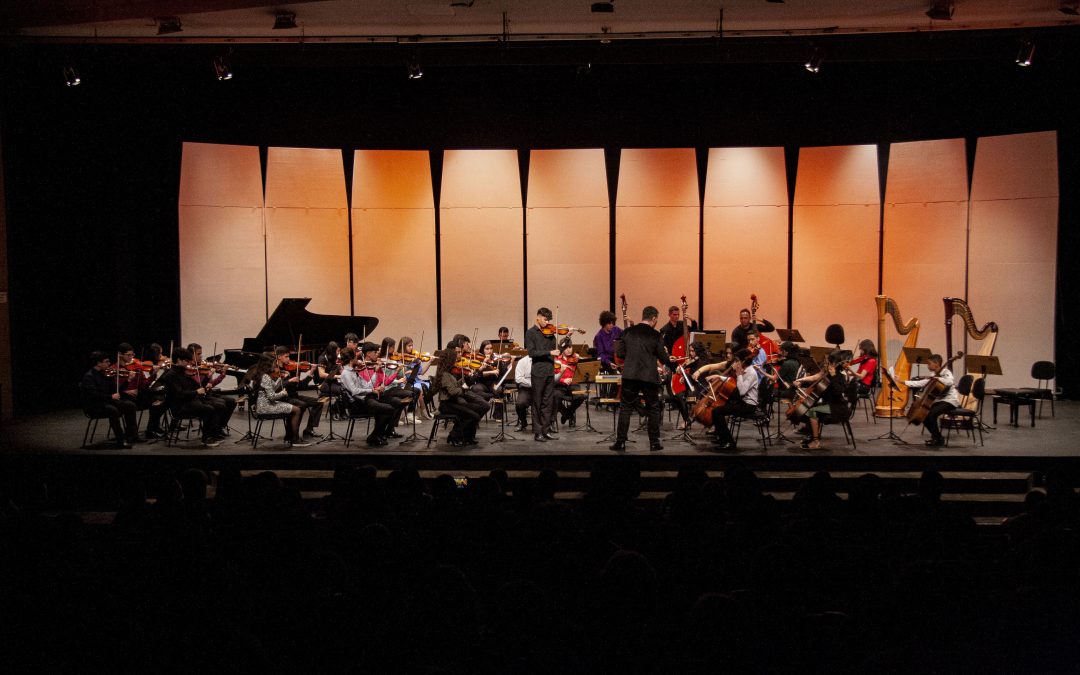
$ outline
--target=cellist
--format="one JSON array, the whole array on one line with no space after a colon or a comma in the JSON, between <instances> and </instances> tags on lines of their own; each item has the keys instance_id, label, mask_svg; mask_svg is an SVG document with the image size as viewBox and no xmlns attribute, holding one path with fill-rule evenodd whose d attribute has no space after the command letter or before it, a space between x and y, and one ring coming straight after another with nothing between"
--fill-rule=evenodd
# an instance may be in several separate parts
<instances>
[{"instance_id":1,"label":"cellist","mask_svg":"<svg viewBox=\"0 0 1080 675\"><path fill-rule=\"evenodd\" d=\"M927 366L933 375L924 379L908 380L903 383L909 387L918 388L925 387L932 382L937 381L946 387L945 392L931 405L924 421L925 427L932 437L926 441L926 445L933 448L940 447L945 443L941 434L938 421L941 415L950 413L959 406L960 400L955 386L955 377L949 368L945 366L942 356L938 354L932 354L927 361Z\"/></svg>"},{"instance_id":2,"label":"cellist","mask_svg":"<svg viewBox=\"0 0 1080 675\"><path fill-rule=\"evenodd\" d=\"M752 417L757 411L759 388L759 373L753 366L753 357L746 348L736 351L730 363L736 383L737 396L730 398L724 405L714 409L712 415L717 445L717 449L724 450L736 449L736 444L727 423L727 416L736 415L743 417ZM726 370L729 364L722 362L705 366L694 372L695 378L702 374L717 370ZM717 374L706 376L709 381L723 380L726 376Z\"/></svg>"},{"instance_id":3,"label":"cellist","mask_svg":"<svg viewBox=\"0 0 1080 675\"><path fill-rule=\"evenodd\" d=\"M801 419L792 419L793 423L803 423L802 432L807 435L800 446L805 449L821 449L820 434L821 427L819 415L828 414L837 419L843 418L848 412L847 403L844 397L846 386L846 375L845 352L835 349L828 355L825 367L816 373L794 380L793 384L797 387L812 385L824 378L828 380L828 387L814 406L809 409Z\"/></svg>"}]
</instances>

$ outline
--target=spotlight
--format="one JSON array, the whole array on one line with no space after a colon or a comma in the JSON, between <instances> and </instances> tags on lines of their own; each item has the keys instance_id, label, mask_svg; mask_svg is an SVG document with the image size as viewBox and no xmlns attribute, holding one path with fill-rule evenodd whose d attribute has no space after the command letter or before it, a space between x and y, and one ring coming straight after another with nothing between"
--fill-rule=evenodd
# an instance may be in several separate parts
<instances>
[{"instance_id":1,"label":"spotlight","mask_svg":"<svg viewBox=\"0 0 1080 675\"><path fill-rule=\"evenodd\" d=\"M809 58L804 63L804 67L808 72L817 74L820 71L822 63L824 59L823 53L819 48L814 48Z\"/></svg>"},{"instance_id":2,"label":"spotlight","mask_svg":"<svg viewBox=\"0 0 1080 675\"><path fill-rule=\"evenodd\" d=\"M594 13L613 13L615 10L613 0L604 0L606 1L595 2L591 4L591 11Z\"/></svg>"},{"instance_id":3,"label":"spotlight","mask_svg":"<svg viewBox=\"0 0 1080 675\"><path fill-rule=\"evenodd\" d=\"M408 79L413 80L420 80L423 76L423 70L418 61L414 58L408 65Z\"/></svg>"},{"instance_id":4,"label":"spotlight","mask_svg":"<svg viewBox=\"0 0 1080 675\"><path fill-rule=\"evenodd\" d=\"M275 22L272 28L273 30L294 29L298 27L295 21L296 16L294 12L284 11L280 11L275 14Z\"/></svg>"},{"instance_id":5,"label":"spotlight","mask_svg":"<svg viewBox=\"0 0 1080 675\"><path fill-rule=\"evenodd\" d=\"M1027 67L1032 65L1035 48L1035 44L1033 40L1028 40L1026 39L1021 41L1020 48L1014 63L1021 67Z\"/></svg>"},{"instance_id":6,"label":"spotlight","mask_svg":"<svg viewBox=\"0 0 1080 675\"><path fill-rule=\"evenodd\" d=\"M1080 15L1080 0L1061 0L1059 11L1064 14L1075 16Z\"/></svg>"},{"instance_id":7,"label":"spotlight","mask_svg":"<svg viewBox=\"0 0 1080 675\"><path fill-rule=\"evenodd\" d=\"M228 55L221 54L214 56L212 62L216 77L220 81L229 80L233 78L233 73Z\"/></svg>"},{"instance_id":8,"label":"spotlight","mask_svg":"<svg viewBox=\"0 0 1080 675\"><path fill-rule=\"evenodd\" d=\"M925 13L931 20L951 20L955 9L953 0L932 0L929 8Z\"/></svg>"},{"instance_id":9,"label":"spotlight","mask_svg":"<svg viewBox=\"0 0 1080 675\"><path fill-rule=\"evenodd\" d=\"M162 35L176 33L183 31L180 19L176 17L157 18L158 26L157 35Z\"/></svg>"},{"instance_id":10,"label":"spotlight","mask_svg":"<svg viewBox=\"0 0 1080 675\"><path fill-rule=\"evenodd\" d=\"M81 79L77 71L74 67L69 65L63 68L63 73L66 85L66 86L71 87L77 86L81 83Z\"/></svg>"}]
</instances>

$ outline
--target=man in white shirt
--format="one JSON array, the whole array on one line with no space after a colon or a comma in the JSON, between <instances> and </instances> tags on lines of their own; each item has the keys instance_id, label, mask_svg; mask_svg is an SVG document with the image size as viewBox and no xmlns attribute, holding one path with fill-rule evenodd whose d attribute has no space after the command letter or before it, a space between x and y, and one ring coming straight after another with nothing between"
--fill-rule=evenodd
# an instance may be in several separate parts
<instances>
[{"instance_id":1,"label":"man in white shirt","mask_svg":"<svg viewBox=\"0 0 1080 675\"><path fill-rule=\"evenodd\" d=\"M527 413L532 401L531 375L532 359L529 355L519 359L515 368L514 377L518 387L515 407L517 414L517 424L514 431L525 432L527 428Z\"/></svg>"},{"instance_id":2,"label":"man in white shirt","mask_svg":"<svg viewBox=\"0 0 1080 675\"><path fill-rule=\"evenodd\" d=\"M757 370L753 368L753 358L747 349L741 349L735 354L733 368L738 396L733 396L721 407L714 409L712 413L718 448L723 450L736 449L736 444L728 426L727 417L731 415L737 415L741 417L751 417L757 412L758 396L760 382ZM718 375L710 375L709 379L719 378L728 379Z\"/></svg>"},{"instance_id":3,"label":"man in white shirt","mask_svg":"<svg viewBox=\"0 0 1080 675\"><path fill-rule=\"evenodd\" d=\"M912 388L923 388L935 383L946 388L931 405L924 421L926 429L930 432L931 438L925 442L930 447L939 447L945 443L941 434L938 421L941 415L951 413L960 403L959 397L955 387L955 378L950 369L944 366L942 355L934 354L929 357L927 365L932 374L929 378L917 380L908 380L903 383Z\"/></svg>"}]
</instances>

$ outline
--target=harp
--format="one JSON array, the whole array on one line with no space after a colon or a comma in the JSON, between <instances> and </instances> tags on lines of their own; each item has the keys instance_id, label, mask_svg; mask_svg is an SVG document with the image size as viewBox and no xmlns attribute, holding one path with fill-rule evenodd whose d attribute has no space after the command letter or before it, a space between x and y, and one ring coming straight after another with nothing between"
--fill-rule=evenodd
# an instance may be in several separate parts
<instances>
[{"instance_id":1,"label":"harp","mask_svg":"<svg viewBox=\"0 0 1080 675\"><path fill-rule=\"evenodd\" d=\"M992 356L998 332L998 325L994 322L988 322L981 329L977 327L969 307L965 301L959 298L943 297L945 312L946 353L952 353L952 325L954 316L960 316L963 320L966 333L964 351L969 354L975 354L981 356ZM966 396L962 401L962 407L972 410L977 408L978 402L974 396ZM979 343L977 347L969 350L966 343L969 338ZM972 373L973 383L984 376L980 373Z\"/></svg>"},{"instance_id":2,"label":"harp","mask_svg":"<svg viewBox=\"0 0 1080 675\"><path fill-rule=\"evenodd\" d=\"M878 319L878 342L881 367L890 367L887 352L887 317L891 317L898 333L906 337L903 347L916 347L919 330L919 319L913 316L907 323L903 322L895 300L886 296L880 295L875 297ZM878 417L901 417L908 400L909 390L901 381L909 379L911 366L902 351L892 366L895 372L894 379L898 381L899 387L893 388L884 377L876 401L874 414Z\"/></svg>"}]
</instances>

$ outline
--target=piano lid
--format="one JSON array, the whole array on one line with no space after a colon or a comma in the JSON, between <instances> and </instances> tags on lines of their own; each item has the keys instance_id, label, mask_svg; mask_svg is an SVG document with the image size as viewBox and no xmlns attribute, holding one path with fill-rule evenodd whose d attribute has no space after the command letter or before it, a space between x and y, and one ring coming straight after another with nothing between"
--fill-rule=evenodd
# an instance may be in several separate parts
<instances>
[{"instance_id":1,"label":"piano lid","mask_svg":"<svg viewBox=\"0 0 1080 675\"><path fill-rule=\"evenodd\" d=\"M254 362L255 356L266 348L281 345L296 345L302 334L304 349L322 347L332 340L343 344L344 334L352 332L363 338L372 334L379 322L378 318L367 316L351 316L316 314L307 310L306 306L311 302L311 298L283 298L255 338L245 338L242 350L226 350L225 362L243 366Z\"/></svg>"}]
</instances>

